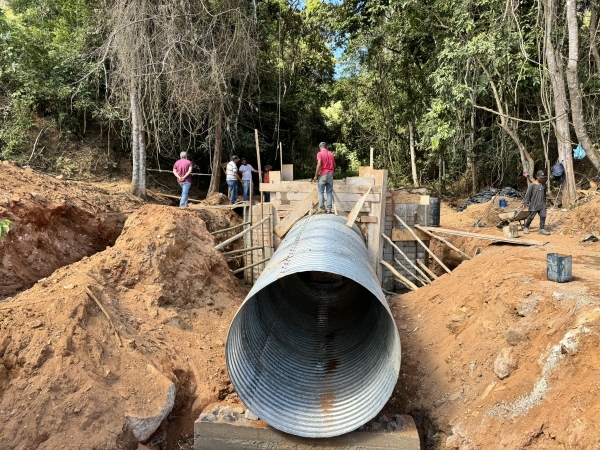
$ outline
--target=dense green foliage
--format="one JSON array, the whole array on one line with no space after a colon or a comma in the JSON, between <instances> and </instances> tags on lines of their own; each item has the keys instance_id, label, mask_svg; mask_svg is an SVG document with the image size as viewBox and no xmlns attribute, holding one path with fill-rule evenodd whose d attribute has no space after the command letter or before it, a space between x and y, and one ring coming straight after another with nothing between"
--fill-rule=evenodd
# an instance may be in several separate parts
<instances>
[{"instance_id":1,"label":"dense green foliage","mask_svg":"<svg viewBox=\"0 0 600 450\"><path fill-rule=\"evenodd\" d=\"M544 49L546 9L551 0L529 0L517 3L498 0L346 0L332 3L310 0L302 6L282 0L267 0L254 4L254 33L257 49L255 70L232 80L223 145L223 162L234 152L255 159L254 128L259 130L262 163L279 167L279 143L282 142L284 163L294 163L298 178L311 175L318 141L330 141L337 154L339 176L355 174L360 165L368 164L370 146L375 148L375 166L388 168L393 185L412 184L408 128L414 129L417 181L451 193L463 193L487 185L525 186L523 174L547 167L557 159L557 139L553 121L555 96L549 78ZM103 22L102 5L86 0L13 0L0 14L0 153L3 158L26 156L32 144L31 127L36 116L54 124L64 135L83 134L86 120L122 129L121 147L127 152L130 122L107 104L105 78L110 77L111 61L95 67L96 50L110 33ZM148 117L148 161L172 162L180 150L187 149L203 173L209 169L216 133L208 118L192 124L181 121L175 127L177 111ZM592 142L598 144L599 72L596 43L598 25L595 2L578 2L579 55L578 68L584 120ZM566 61L569 39L564 0L556 1L558 16L552 41ZM587 158L576 165L576 171L597 175ZM339 60L334 59L335 46L344 53ZM577 135L567 136L576 146Z\"/></svg>"}]
</instances>

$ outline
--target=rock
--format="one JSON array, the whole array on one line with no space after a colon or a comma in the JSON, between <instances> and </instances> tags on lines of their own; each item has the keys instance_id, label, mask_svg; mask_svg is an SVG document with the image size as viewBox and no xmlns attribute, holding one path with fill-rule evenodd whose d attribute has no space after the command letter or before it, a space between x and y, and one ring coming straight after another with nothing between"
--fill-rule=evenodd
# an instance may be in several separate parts
<instances>
[{"instance_id":1,"label":"rock","mask_svg":"<svg viewBox=\"0 0 600 450\"><path fill-rule=\"evenodd\" d=\"M535 296L533 296L522 300L518 303L517 308L517 314L522 317L526 317L533 313L537 312L536 307L538 300Z\"/></svg>"},{"instance_id":2,"label":"rock","mask_svg":"<svg viewBox=\"0 0 600 450\"><path fill-rule=\"evenodd\" d=\"M396 415L395 420L398 429L401 429L407 426L406 420L405 419L403 415Z\"/></svg>"},{"instance_id":3,"label":"rock","mask_svg":"<svg viewBox=\"0 0 600 450\"><path fill-rule=\"evenodd\" d=\"M512 329L507 331L507 343L512 346L516 346L519 343L524 340L524 336L522 332L518 330Z\"/></svg>"},{"instance_id":4,"label":"rock","mask_svg":"<svg viewBox=\"0 0 600 450\"><path fill-rule=\"evenodd\" d=\"M41 327L44 325L43 321L39 320L35 320L29 323L30 327L31 328L33 329Z\"/></svg>"},{"instance_id":5,"label":"rock","mask_svg":"<svg viewBox=\"0 0 600 450\"><path fill-rule=\"evenodd\" d=\"M379 421L382 425L383 426L387 425L389 422L388 416L384 415L380 417Z\"/></svg>"},{"instance_id":6,"label":"rock","mask_svg":"<svg viewBox=\"0 0 600 450\"><path fill-rule=\"evenodd\" d=\"M148 370L155 379L156 384L162 383L163 392L163 396L159 396L146 406L154 409L154 413L148 414L144 408L144 415L138 414L130 412L126 414L126 419L135 438L139 441L145 441L156 431L162 422L172 410L175 400L176 389L174 384L152 366L148 365Z\"/></svg>"},{"instance_id":7,"label":"rock","mask_svg":"<svg viewBox=\"0 0 600 450\"><path fill-rule=\"evenodd\" d=\"M431 191L429 189L425 188L419 188L410 190L411 195L412 194L419 195L430 195Z\"/></svg>"},{"instance_id":8,"label":"rock","mask_svg":"<svg viewBox=\"0 0 600 450\"><path fill-rule=\"evenodd\" d=\"M516 354L512 347L504 347L500 352L494 363L494 371L498 378L503 379L508 377L512 372L512 371L518 367L518 362Z\"/></svg>"},{"instance_id":9,"label":"rock","mask_svg":"<svg viewBox=\"0 0 600 450\"><path fill-rule=\"evenodd\" d=\"M216 417L214 414L208 413L201 413L199 417L199 420L202 422L214 422L216 421Z\"/></svg>"},{"instance_id":10,"label":"rock","mask_svg":"<svg viewBox=\"0 0 600 450\"><path fill-rule=\"evenodd\" d=\"M238 421L240 418L243 411L241 408L239 408L242 412L238 414L233 407L229 406L224 406L219 412L218 416L218 420L228 423L232 423Z\"/></svg>"},{"instance_id":11,"label":"rock","mask_svg":"<svg viewBox=\"0 0 600 450\"><path fill-rule=\"evenodd\" d=\"M244 418L248 420L257 420L260 418L248 409L247 408L244 414Z\"/></svg>"},{"instance_id":12,"label":"rock","mask_svg":"<svg viewBox=\"0 0 600 450\"><path fill-rule=\"evenodd\" d=\"M456 435L452 435L447 437L445 444L446 448L453 449L458 449L460 446L460 440L461 442L460 436Z\"/></svg>"},{"instance_id":13,"label":"rock","mask_svg":"<svg viewBox=\"0 0 600 450\"><path fill-rule=\"evenodd\" d=\"M572 336L568 336L568 335L560 341L561 349L562 353L570 355L575 355L578 351L578 341Z\"/></svg>"},{"instance_id":14,"label":"rock","mask_svg":"<svg viewBox=\"0 0 600 450\"><path fill-rule=\"evenodd\" d=\"M370 431L380 431L382 428L382 424L379 422L372 422L370 425Z\"/></svg>"}]
</instances>

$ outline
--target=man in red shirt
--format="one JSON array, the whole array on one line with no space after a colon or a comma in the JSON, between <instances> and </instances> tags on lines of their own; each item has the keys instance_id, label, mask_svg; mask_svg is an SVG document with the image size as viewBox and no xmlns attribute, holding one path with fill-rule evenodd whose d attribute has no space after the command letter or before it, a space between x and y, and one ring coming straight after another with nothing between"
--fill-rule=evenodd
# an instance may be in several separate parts
<instances>
[{"instance_id":1,"label":"man in red shirt","mask_svg":"<svg viewBox=\"0 0 600 450\"><path fill-rule=\"evenodd\" d=\"M327 189L327 213L331 213L333 196L333 175L336 167L333 153L328 150L326 142L322 142L319 144L320 150L317 156L317 166L315 174L314 181L318 181L318 190L319 208L322 212L325 211L324 200L324 190Z\"/></svg>"},{"instance_id":2,"label":"man in red shirt","mask_svg":"<svg viewBox=\"0 0 600 450\"><path fill-rule=\"evenodd\" d=\"M188 196L189 190L191 186L192 177L191 175L193 166L191 161L187 159L187 152L181 152L180 157L181 159L175 162L173 169L173 173L176 177L179 184L182 188L182 196L180 202L180 207L188 207Z\"/></svg>"}]
</instances>

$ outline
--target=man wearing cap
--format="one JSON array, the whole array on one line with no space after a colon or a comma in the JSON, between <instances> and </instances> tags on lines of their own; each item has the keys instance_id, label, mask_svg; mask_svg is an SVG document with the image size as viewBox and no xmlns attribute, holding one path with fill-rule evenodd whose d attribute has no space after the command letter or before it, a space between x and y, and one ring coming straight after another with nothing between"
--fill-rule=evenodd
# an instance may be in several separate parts
<instances>
[{"instance_id":1,"label":"man wearing cap","mask_svg":"<svg viewBox=\"0 0 600 450\"><path fill-rule=\"evenodd\" d=\"M180 159L175 162L173 169L173 173L176 177L178 182L182 189L182 194L179 207L188 207L188 196L189 190L191 186L192 178L191 174L192 172L193 166L192 162L187 159L187 154L185 151L180 153Z\"/></svg>"},{"instance_id":2,"label":"man wearing cap","mask_svg":"<svg viewBox=\"0 0 600 450\"><path fill-rule=\"evenodd\" d=\"M320 150L317 156L317 164L314 181L318 181L318 192L319 208L321 212L325 211L324 200L324 190L327 189L327 213L331 213L333 194L333 175L336 167L333 153L328 150L326 142L322 142L319 144Z\"/></svg>"},{"instance_id":3,"label":"man wearing cap","mask_svg":"<svg viewBox=\"0 0 600 450\"><path fill-rule=\"evenodd\" d=\"M239 169L239 171L242 175L243 195L244 201L248 201L250 193L250 186L252 179L252 172L258 173L258 170L254 169L249 163L248 165L246 158L241 158L242 163Z\"/></svg>"},{"instance_id":4,"label":"man wearing cap","mask_svg":"<svg viewBox=\"0 0 600 450\"><path fill-rule=\"evenodd\" d=\"M539 234L547 235L551 234L545 230L546 208L546 186L545 182L546 178L546 174L540 169L536 174L536 180L529 186L524 199L524 207L529 207L530 214L526 220L523 230L523 234L529 234L529 227L536 214L539 214L540 219Z\"/></svg>"},{"instance_id":5,"label":"man wearing cap","mask_svg":"<svg viewBox=\"0 0 600 450\"><path fill-rule=\"evenodd\" d=\"M226 165L226 181L230 189L230 204L234 204L238 197L237 190L237 182L241 180L238 174L238 170L237 163L240 159L235 155L233 155L230 162Z\"/></svg>"}]
</instances>

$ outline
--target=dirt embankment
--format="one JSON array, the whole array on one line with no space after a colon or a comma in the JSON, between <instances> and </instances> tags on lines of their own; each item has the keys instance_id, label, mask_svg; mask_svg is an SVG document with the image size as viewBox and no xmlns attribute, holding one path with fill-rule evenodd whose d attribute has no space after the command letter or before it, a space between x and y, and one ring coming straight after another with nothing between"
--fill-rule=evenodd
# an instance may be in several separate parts
<instances>
[{"instance_id":1,"label":"dirt embankment","mask_svg":"<svg viewBox=\"0 0 600 450\"><path fill-rule=\"evenodd\" d=\"M541 248L491 244L482 241L481 254L461 264L449 275L443 275L430 286L389 299L400 332L403 347L401 373L396 389L384 411L392 413L411 413L424 431L429 448L494 449L537 449L598 448L600 432L596 419L600 413L600 358L596 352L600 341L600 256L600 242L581 243L581 239L598 225L591 218L600 215L600 199L570 211L563 211L549 237L531 234L529 238L549 241ZM546 280L546 254L556 252L573 255L573 281L563 284ZM472 256L477 241L462 241L448 238ZM442 209L442 226L457 227L459 213L445 216ZM479 231L489 234L501 234L490 228Z\"/></svg>"},{"instance_id":2,"label":"dirt embankment","mask_svg":"<svg viewBox=\"0 0 600 450\"><path fill-rule=\"evenodd\" d=\"M214 250L214 239L193 212L163 206L147 205L131 215L114 246L57 271L0 306L0 421L2 425L0 448L133 449L139 440L145 440L164 419L178 430L191 430L192 421L207 404L233 395L225 370L224 349L227 328L244 294L220 253ZM106 316L86 288L96 297L111 319ZM151 439L166 439L160 429Z\"/></svg>"},{"instance_id":3,"label":"dirt embankment","mask_svg":"<svg viewBox=\"0 0 600 450\"><path fill-rule=\"evenodd\" d=\"M142 202L122 192L112 194L97 187L66 182L28 169L21 169L5 162L0 165L0 219L9 219L15 225L0 244L0 299L32 286L38 279L49 275L58 268L79 260L113 244L123 228L126 215L119 212L138 208Z\"/></svg>"}]
</instances>

